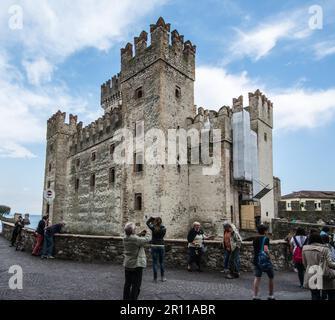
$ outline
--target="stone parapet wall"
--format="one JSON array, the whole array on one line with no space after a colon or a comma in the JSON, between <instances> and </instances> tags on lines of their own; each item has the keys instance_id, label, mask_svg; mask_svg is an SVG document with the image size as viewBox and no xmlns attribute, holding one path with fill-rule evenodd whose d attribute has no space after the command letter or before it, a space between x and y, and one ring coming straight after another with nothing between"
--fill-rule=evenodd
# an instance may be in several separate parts
<instances>
[{"instance_id":1,"label":"stone parapet wall","mask_svg":"<svg viewBox=\"0 0 335 320\"><path fill-rule=\"evenodd\" d=\"M292 222L274 219L272 221L272 235L274 239L283 239L288 235L290 231L295 230L299 227L305 228L306 232L308 232L312 229L316 229L321 231L322 227L327 226L323 224L310 223L302 222ZM333 234L335 230L335 225L328 225L328 226Z\"/></svg>"},{"instance_id":2,"label":"stone parapet wall","mask_svg":"<svg viewBox=\"0 0 335 320\"><path fill-rule=\"evenodd\" d=\"M327 211L328 210L322 211L305 211L295 210L289 211L283 210L279 210L278 218L285 218L289 220L299 220L310 223L317 223L317 221L322 220L325 222L327 222L331 220L335 220L335 211L331 210Z\"/></svg>"},{"instance_id":3,"label":"stone parapet wall","mask_svg":"<svg viewBox=\"0 0 335 320\"><path fill-rule=\"evenodd\" d=\"M112 262L120 264L123 262L123 248L122 237L82 235L66 234L55 235L55 253L57 258L71 260L90 262ZM167 267L182 268L186 268L187 262L187 241L180 239L165 239L166 249L166 254L165 258ZM206 266L209 270L223 270L223 251L221 245L221 241L207 241L207 251L205 255L204 262ZM272 259L276 270L285 270L289 268L288 258L288 249L286 243L281 240L271 241L271 249ZM243 242L240 257L242 271L251 271L253 268L252 264L253 258L253 249L252 242ZM31 251L34 241L34 231L24 227L23 231L25 238L25 247L26 251ZM13 223L2 222L3 231L1 235L9 241L13 228ZM149 253L150 248L147 248L148 265L151 265L151 256Z\"/></svg>"}]
</instances>

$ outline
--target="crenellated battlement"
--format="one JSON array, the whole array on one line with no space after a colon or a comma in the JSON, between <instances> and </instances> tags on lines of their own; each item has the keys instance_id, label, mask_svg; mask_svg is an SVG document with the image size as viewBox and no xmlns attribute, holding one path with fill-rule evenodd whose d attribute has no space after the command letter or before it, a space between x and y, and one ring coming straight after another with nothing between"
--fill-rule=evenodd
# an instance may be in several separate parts
<instances>
[{"instance_id":1,"label":"crenellated battlement","mask_svg":"<svg viewBox=\"0 0 335 320\"><path fill-rule=\"evenodd\" d=\"M122 104L122 98L120 82L120 73L116 74L118 75L115 75L110 79L101 85L101 106L107 113L111 109Z\"/></svg>"},{"instance_id":2,"label":"crenellated battlement","mask_svg":"<svg viewBox=\"0 0 335 320\"><path fill-rule=\"evenodd\" d=\"M179 34L177 30L173 30L170 35L171 24L165 23L164 19L161 16L156 23L150 25L150 32L151 42L148 46L148 34L146 31L142 31L139 36L134 38L134 44L128 42L125 47L121 49L121 74L122 78L121 82L129 78L133 75L149 66L158 60L162 60L166 62L183 73L188 77L194 80L195 72L195 62L196 46L192 44L192 42L188 40L184 42L184 36Z\"/></svg>"},{"instance_id":3,"label":"crenellated battlement","mask_svg":"<svg viewBox=\"0 0 335 320\"><path fill-rule=\"evenodd\" d=\"M194 128L200 131L205 128L205 124L209 121L211 129L221 129L221 140L232 141L231 134L231 127L232 109L228 106L222 106L218 111L205 109L201 107L198 108L198 112L194 118L190 117L186 119L186 129L190 129Z\"/></svg>"},{"instance_id":4,"label":"crenellated battlement","mask_svg":"<svg viewBox=\"0 0 335 320\"><path fill-rule=\"evenodd\" d=\"M268 125L272 128L273 126L273 104L258 88L254 93L250 93L248 94L249 98L249 107L248 109L250 113L251 119L252 121L258 119L262 121Z\"/></svg>"},{"instance_id":5,"label":"crenellated battlement","mask_svg":"<svg viewBox=\"0 0 335 320\"><path fill-rule=\"evenodd\" d=\"M69 134L73 131L77 124L77 116L70 114L69 117L69 123L66 123L66 113L59 110L53 115L53 116L48 119L47 124L47 139L51 138L52 137L56 134L58 133Z\"/></svg>"},{"instance_id":6,"label":"crenellated battlement","mask_svg":"<svg viewBox=\"0 0 335 320\"><path fill-rule=\"evenodd\" d=\"M243 110L243 97L242 95L237 98L233 98L233 104L232 109L233 113L238 112L244 111Z\"/></svg>"},{"instance_id":7,"label":"crenellated battlement","mask_svg":"<svg viewBox=\"0 0 335 320\"><path fill-rule=\"evenodd\" d=\"M122 126L122 118L121 107L117 107L109 112L107 112L101 117L84 127L82 121L77 124L75 132L73 132L69 141L69 145L70 155L73 155L89 147L91 147L100 142L113 136L113 132Z\"/></svg>"}]
</instances>

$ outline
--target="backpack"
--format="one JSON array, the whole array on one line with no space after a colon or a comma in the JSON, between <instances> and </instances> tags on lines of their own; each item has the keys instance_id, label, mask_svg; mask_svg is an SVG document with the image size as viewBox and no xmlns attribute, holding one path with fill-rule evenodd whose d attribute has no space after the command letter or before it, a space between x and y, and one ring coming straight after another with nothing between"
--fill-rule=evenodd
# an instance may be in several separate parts
<instances>
[{"instance_id":1,"label":"backpack","mask_svg":"<svg viewBox=\"0 0 335 320\"><path fill-rule=\"evenodd\" d=\"M269 254L264 251L264 247L266 239L265 235L262 240L261 247L261 249L258 255L258 266L261 270L261 271L265 272L272 269L272 263L270 259Z\"/></svg>"},{"instance_id":2,"label":"backpack","mask_svg":"<svg viewBox=\"0 0 335 320\"><path fill-rule=\"evenodd\" d=\"M302 254L302 248L304 244L303 243L301 247L297 240L295 236L293 238L296 245L296 248L294 249L293 256L293 262L296 263L301 264L303 263Z\"/></svg>"}]
</instances>

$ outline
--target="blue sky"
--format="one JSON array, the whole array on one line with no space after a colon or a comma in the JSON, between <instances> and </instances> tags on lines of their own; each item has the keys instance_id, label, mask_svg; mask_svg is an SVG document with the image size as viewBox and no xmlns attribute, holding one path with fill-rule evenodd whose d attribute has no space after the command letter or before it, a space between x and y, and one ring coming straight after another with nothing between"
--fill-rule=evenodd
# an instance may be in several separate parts
<instances>
[{"instance_id":1,"label":"blue sky","mask_svg":"<svg viewBox=\"0 0 335 320\"><path fill-rule=\"evenodd\" d=\"M41 208L44 168L46 120L58 109L77 114L86 125L103 113L99 105L100 85L120 69L120 48L143 30L149 31L149 25L161 17L197 46L196 91L196 105L211 109L218 109L223 105L231 105L232 98L243 94L247 106L247 93L258 88L273 101L275 114L274 151L274 174L281 178L283 194L302 189L334 190L335 172L333 168L335 125L335 1L283 1L271 0L263 1L193 0L146 0L138 2L132 0L116 1L111 0L35 1L3 0L0 5L0 113L1 117L0 140L0 203L10 205L14 211L39 213ZM315 15L315 11L308 12L312 5L319 5L323 14L321 29L311 28L309 22ZM19 12L13 5L19 5L22 10L22 29L13 29L12 17Z\"/></svg>"}]
</instances>

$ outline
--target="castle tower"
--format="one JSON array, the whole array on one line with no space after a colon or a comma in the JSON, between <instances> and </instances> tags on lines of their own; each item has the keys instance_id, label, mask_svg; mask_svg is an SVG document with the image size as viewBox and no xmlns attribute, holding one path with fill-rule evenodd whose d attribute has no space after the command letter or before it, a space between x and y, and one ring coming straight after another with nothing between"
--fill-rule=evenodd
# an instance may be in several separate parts
<instances>
[{"instance_id":1,"label":"castle tower","mask_svg":"<svg viewBox=\"0 0 335 320\"><path fill-rule=\"evenodd\" d=\"M272 136L273 122L273 105L271 101L267 99L265 95L260 92L260 90L256 90L255 93L249 93L249 108L251 124L251 129L257 133L258 158L259 166L259 180L263 187L268 186L271 190L273 187L273 140ZM270 221L274 216L274 192L272 190L260 200L261 206L261 215L262 221Z\"/></svg>"},{"instance_id":2,"label":"castle tower","mask_svg":"<svg viewBox=\"0 0 335 320\"><path fill-rule=\"evenodd\" d=\"M43 215L49 214L51 223L58 223L63 219L64 211L64 202L66 195L66 169L67 157L69 153L68 146L69 137L76 128L77 117L70 114L70 124L65 123L66 114L59 111L49 119L47 125L47 136L46 159L45 167L44 190L51 189L55 191L55 198L52 204L48 204L44 198L43 203L43 207L42 209Z\"/></svg>"},{"instance_id":3,"label":"castle tower","mask_svg":"<svg viewBox=\"0 0 335 320\"><path fill-rule=\"evenodd\" d=\"M120 82L122 94L122 111L125 126L137 134L145 133L154 128L163 130L166 138L168 129L185 128L185 118L194 116L195 48L190 41L184 42L184 37L175 30L170 33L170 24L165 23L164 18L159 18L156 24L150 25L151 42L148 46L148 34L144 31L134 39L134 47L130 42L121 51L121 71ZM188 213L187 165L181 167L177 165L147 165L144 161L143 172L134 172L133 168L128 169L125 174L127 182L125 188L123 197L123 208L124 220L135 220L138 225L142 225L146 217L152 214L160 214L167 225L174 226L184 222L188 223ZM136 157L145 159L140 150L135 150ZM135 124L143 122L144 127L139 129ZM136 197L141 200L142 206L136 205Z\"/></svg>"}]
</instances>

